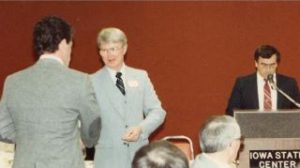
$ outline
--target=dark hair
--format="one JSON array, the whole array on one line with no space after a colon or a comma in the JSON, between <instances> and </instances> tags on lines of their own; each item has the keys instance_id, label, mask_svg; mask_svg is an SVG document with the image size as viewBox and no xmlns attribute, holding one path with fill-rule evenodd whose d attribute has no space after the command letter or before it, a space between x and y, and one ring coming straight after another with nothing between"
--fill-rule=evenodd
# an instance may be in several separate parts
<instances>
[{"instance_id":1,"label":"dark hair","mask_svg":"<svg viewBox=\"0 0 300 168\"><path fill-rule=\"evenodd\" d=\"M144 146L139 149L135 154L134 158L132 162L132 168L189 168L189 163L186 156L185 155L179 148L172 144L164 140L160 140L162 141L157 141Z\"/></svg>"},{"instance_id":2,"label":"dark hair","mask_svg":"<svg viewBox=\"0 0 300 168\"><path fill-rule=\"evenodd\" d=\"M263 45L259 46L256 50L254 54L254 58L257 62L259 57L268 59L269 58L275 54L276 56L276 60L278 64L280 61L280 52L274 47L270 45Z\"/></svg>"},{"instance_id":3,"label":"dark hair","mask_svg":"<svg viewBox=\"0 0 300 168\"><path fill-rule=\"evenodd\" d=\"M38 22L36 24L33 31L33 43L34 49L38 57L46 52L52 53L56 51L58 48L59 43L64 39L66 39L67 44L68 43L72 40L72 35L73 31L71 26L65 21L61 18L54 16L49 16L42 19Z\"/></svg>"}]
</instances>

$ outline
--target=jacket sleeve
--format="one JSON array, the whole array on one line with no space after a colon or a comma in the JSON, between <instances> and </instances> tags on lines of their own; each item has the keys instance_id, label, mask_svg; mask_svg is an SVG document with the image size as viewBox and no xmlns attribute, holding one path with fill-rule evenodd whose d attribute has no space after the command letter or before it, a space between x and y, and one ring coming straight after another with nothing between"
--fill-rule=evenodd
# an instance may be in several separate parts
<instances>
[{"instance_id":1,"label":"jacket sleeve","mask_svg":"<svg viewBox=\"0 0 300 168\"><path fill-rule=\"evenodd\" d=\"M12 117L11 116L7 107L7 103L6 100L7 96L6 95L7 84L4 84L3 96L2 97L0 104L0 141L6 142L9 143L14 143L15 141L15 129Z\"/></svg>"},{"instance_id":2,"label":"jacket sleeve","mask_svg":"<svg viewBox=\"0 0 300 168\"><path fill-rule=\"evenodd\" d=\"M234 86L232 90L231 95L228 101L228 104L226 110L226 114L229 115L233 116L233 111L234 109L238 109L241 108L241 83L238 77L235 82Z\"/></svg>"},{"instance_id":3,"label":"jacket sleeve","mask_svg":"<svg viewBox=\"0 0 300 168\"><path fill-rule=\"evenodd\" d=\"M289 86L290 90L289 93L294 100L298 103L300 103L300 96L298 87L297 82L294 78L292 78L290 88ZM289 108L300 108L296 106L297 105L291 104L293 105Z\"/></svg>"},{"instance_id":4,"label":"jacket sleeve","mask_svg":"<svg viewBox=\"0 0 300 168\"><path fill-rule=\"evenodd\" d=\"M162 108L161 103L158 97L150 80L147 73L145 71L145 80L144 95L143 110L145 118L140 124L142 126L143 130L142 134L141 136L145 138L147 137L164 122L164 121L166 114L165 110Z\"/></svg>"},{"instance_id":5,"label":"jacket sleeve","mask_svg":"<svg viewBox=\"0 0 300 168\"><path fill-rule=\"evenodd\" d=\"M99 106L98 105L96 99L95 93L90 80L88 76L87 76L85 80L84 89L83 89L80 101L80 119L81 127L80 125L81 133L81 138L83 142L87 147L90 147L95 146L99 138L100 132L101 123Z\"/></svg>"}]
</instances>

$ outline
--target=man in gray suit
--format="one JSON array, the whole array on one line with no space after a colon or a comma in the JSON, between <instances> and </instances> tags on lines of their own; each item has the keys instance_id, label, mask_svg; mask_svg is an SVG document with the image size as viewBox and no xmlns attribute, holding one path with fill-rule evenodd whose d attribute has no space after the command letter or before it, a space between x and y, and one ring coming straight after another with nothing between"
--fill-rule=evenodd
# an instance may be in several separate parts
<instances>
[{"instance_id":1,"label":"man in gray suit","mask_svg":"<svg viewBox=\"0 0 300 168\"><path fill-rule=\"evenodd\" d=\"M94 92L88 75L68 68L71 57L72 39L72 29L70 25L60 18L51 16L44 18L35 25L33 35L34 47L39 59L35 64L21 71L8 76L5 82L3 94L0 106L0 139L15 142L16 146L13 168L84 168L83 156L80 147L80 135L86 146L93 146L99 138L100 120L99 110Z\"/></svg>"},{"instance_id":2,"label":"man in gray suit","mask_svg":"<svg viewBox=\"0 0 300 168\"><path fill-rule=\"evenodd\" d=\"M200 131L199 137L202 154L198 155L194 161L191 167L194 168L230 168L235 167L233 163L235 163L240 146L241 142L241 133L240 128L238 124L234 118L230 116L222 115L224 116L213 116L206 121L202 127Z\"/></svg>"},{"instance_id":3,"label":"man in gray suit","mask_svg":"<svg viewBox=\"0 0 300 168\"><path fill-rule=\"evenodd\" d=\"M162 107L160 102L146 71L133 68L124 64L124 56L127 50L127 37L119 28L104 28L99 32L97 40L100 54L105 66L92 75L92 82L96 92L96 96L100 107L102 122L102 127L99 140L95 152L95 168L130 168L132 160L136 151L142 146L148 143L148 138L151 133L163 123L166 114Z\"/></svg>"}]
</instances>

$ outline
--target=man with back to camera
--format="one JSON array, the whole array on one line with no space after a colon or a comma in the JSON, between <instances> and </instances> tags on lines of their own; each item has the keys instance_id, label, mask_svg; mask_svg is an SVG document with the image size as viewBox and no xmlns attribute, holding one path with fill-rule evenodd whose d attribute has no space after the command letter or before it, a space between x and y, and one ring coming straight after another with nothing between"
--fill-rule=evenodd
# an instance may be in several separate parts
<instances>
[{"instance_id":1,"label":"man with back to camera","mask_svg":"<svg viewBox=\"0 0 300 168\"><path fill-rule=\"evenodd\" d=\"M290 109L297 108L297 106L281 94L277 92L275 88L271 86L267 79L273 80L275 85L293 99L299 103L300 97L296 80L293 78L277 73L277 68L281 59L281 56L279 52L275 47L268 45L260 45L256 50L254 56L256 72L249 75L237 78L230 97L228 103L226 110L226 114L233 116L233 111L236 109L255 109L261 111L270 111L280 109Z\"/></svg>"},{"instance_id":2,"label":"man with back to camera","mask_svg":"<svg viewBox=\"0 0 300 168\"><path fill-rule=\"evenodd\" d=\"M35 25L33 33L33 42L35 51L39 58L35 64L21 71L8 76L5 81L3 94L0 106L0 125L0 140L11 141L16 144L16 150L13 163L13 168L84 168L83 156L80 147L80 135L85 145L90 147L96 144L99 137L100 121L99 110L93 89L88 75L68 68L71 59L72 41L72 27L65 21L58 17L50 16L42 19ZM80 128L78 128L78 122L80 122Z\"/></svg>"},{"instance_id":3,"label":"man with back to camera","mask_svg":"<svg viewBox=\"0 0 300 168\"><path fill-rule=\"evenodd\" d=\"M241 143L241 131L239 126L235 119L230 116L224 115L222 116L212 116L205 122L201 128L199 135L200 146L202 153L197 156L191 166L191 168L232 168L232 165L235 161L237 157Z\"/></svg>"},{"instance_id":4,"label":"man with back to camera","mask_svg":"<svg viewBox=\"0 0 300 168\"><path fill-rule=\"evenodd\" d=\"M156 129L163 123L166 113L162 107L157 95L146 71L133 68L126 65L124 61L124 57L127 51L127 38L124 32L117 28L104 28L99 32L97 40L100 55L105 66L92 75L92 82L95 89L97 99L100 107L102 121L102 127L99 140L95 150L95 168L130 168L132 160L136 151L142 146L148 143L148 138L152 132Z\"/></svg>"}]
</instances>

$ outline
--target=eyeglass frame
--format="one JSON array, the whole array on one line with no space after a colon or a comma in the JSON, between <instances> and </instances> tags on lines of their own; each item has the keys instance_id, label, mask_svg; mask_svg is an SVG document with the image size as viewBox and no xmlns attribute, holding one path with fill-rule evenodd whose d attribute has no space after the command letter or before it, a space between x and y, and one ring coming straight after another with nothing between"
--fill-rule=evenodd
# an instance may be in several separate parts
<instances>
[{"instance_id":1,"label":"eyeglass frame","mask_svg":"<svg viewBox=\"0 0 300 168\"><path fill-rule=\"evenodd\" d=\"M112 47L105 49L101 48L100 47L99 52L103 54L110 53L116 53L117 52L125 46L120 46L122 47Z\"/></svg>"}]
</instances>

